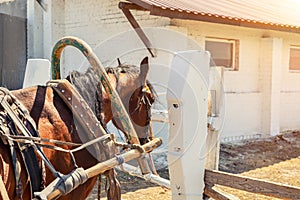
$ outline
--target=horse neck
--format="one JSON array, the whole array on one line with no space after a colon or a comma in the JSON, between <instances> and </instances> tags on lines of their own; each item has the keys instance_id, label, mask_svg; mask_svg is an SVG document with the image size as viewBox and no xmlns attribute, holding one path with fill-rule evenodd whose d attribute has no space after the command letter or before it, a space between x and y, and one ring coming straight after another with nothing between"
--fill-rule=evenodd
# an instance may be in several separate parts
<instances>
[{"instance_id":1,"label":"horse neck","mask_svg":"<svg viewBox=\"0 0 300 200\"><path fill-rule=\"evenodd\" d=\"M113 119L113 115L112 108L111 98L109 94L109 93L106 92L104 87L102 85L102 106L101 115L104 122L106 124ZM111 84L114 89L117 89L117 78L115 74L111 73L108 72L108 74L110 81Z\"/></svg>"}]
</instances>

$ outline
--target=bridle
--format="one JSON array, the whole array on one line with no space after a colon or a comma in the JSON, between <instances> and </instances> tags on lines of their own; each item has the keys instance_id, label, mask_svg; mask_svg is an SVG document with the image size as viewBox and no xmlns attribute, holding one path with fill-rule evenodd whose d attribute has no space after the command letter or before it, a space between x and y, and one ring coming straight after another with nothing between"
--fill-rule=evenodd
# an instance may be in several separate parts
<instances>
[{"instance_id":1,"label":"bridle","mask_svg":"<svg viewBox=\"0 0 300 200\"><path fill-rule=\"evenodd\" d=\"M140 109L142 105L145 105L147 114L147 119L146 124L149 125L151 118L151 107L153 103L152 101L151 103L151 101L147 95L147 93L151 93L151 91L149 87L150 86L144 85L142 88L141 92L142 94L135 109L134 110L130 112L130 115L134 114L134 113Z\"/></svg>"},{"instance_id":2,"label":"bridle","mask_svg":"<svg viewBox=\"0 0 300 200\"><path fill-rule=\"evenodd\" d=\"M151 90L147 84L144 84L141 89L141 90L138 95L139 95L138 97L140 98L138 102L137 103L136 107L130 112L130 116L131 116L139 110L144 105L146 109L146 120L145 131L147 134L147 138L144 139L149 140L151 140L152 139L150 135L149 136L149 131L151 119L151 108L153 104L154 100L155 99L152 99L150 100L149 94L152 94ZM131 104L132 99L133 95L132 95L130 99L129 104ZM141 96L140 94L141 92Z\"/></svg>"}]
</instances>

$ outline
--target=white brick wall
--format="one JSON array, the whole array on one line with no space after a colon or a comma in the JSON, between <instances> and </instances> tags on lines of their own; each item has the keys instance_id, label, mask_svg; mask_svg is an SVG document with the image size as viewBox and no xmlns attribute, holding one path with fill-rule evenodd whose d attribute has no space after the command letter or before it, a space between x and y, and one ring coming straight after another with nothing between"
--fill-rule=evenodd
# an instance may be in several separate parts
<instances>
[{"instance_id":1,"label":"white brick wall","mask_svg":"<svg viewBox=\"0 0 300 200\"><path fill-rule=\"evenodd\" d=\"M300 107L299 105L300 101L300 72L289 72L289 49L290 45L300 45L299 35L295 34L287 34L283 41L282 57L281 84L280 112L280 117L281 115L280 121L281 129L282 131L287 130L300 130L300 117L299 119Z\"/></svg>"},{"instance_id":2,"label":"white brick wall","mask_svg":"<svg viewBox=\"0 0 300 200\"><path fill-rule=\"evenodd\" d=\"M300 121L298 115L300 111L299 103L300 91L300 73L292 73L288 71L289 45L300 45L300 36L299 34L262 30L225 25L209 23L178 20L172 20L171 24L175 26L184 27L188 29L188 34L200 43L198 44L204 47L204 37L211 37L236 39L240 40L239 71L225 71L224 76L224 82L226 93L226 106L225 110L226 114L225 124L221 137L233 138L237 138L241 135L270 134L270 132L289 130L300 129ZM266 57L268 53L260 51L261 39L266 37L271 38L279 38L282 42L281 46L271 45L270 49L269 56L273 56L273 60L279 59L273 64L278 66L276 76L273 72L273 78L272 85L265 84L272 74L268 66L264 66L262 62L262 57L265 56L264 60L272 57ZM263 93L264 87L269 87L269 95L273 95L273 104L268 108L272 108L266 120L267 114L262 112L268 107L270 102L265 102L266 94ZM267 133L264 129L264 122L274 127ZM276 87L277 94L274 96L274 87ZM282 79L280 82L274 80ZM276 55L272 54L276 51Z\"/></svg>"},{"instance_id":3,"label":"white brick wall","mask_svg":"<svg viewBox=\"0 0 300 200\"><path fill-rule=\"evenodd\" d=\"M84 1L78 0L65 0L65 35L69 35L76 36L84 40L94 48L102 42L115 35L128 30L133 31L128 21L122 12L118 7L119 0L88 0ZM150 16L144 12L138 11L132 11L141 26L145 27L154 26L164 26L168 25L170 20L167 18L163 18ZM77 51L69 48L65 53L65 62L70 70L78 68L78 65L82 65L85 59ZM99 50L100 51L107 51L107 49ZM118 49L120 47L114 47Z\"/></svg>"}]
</instances>

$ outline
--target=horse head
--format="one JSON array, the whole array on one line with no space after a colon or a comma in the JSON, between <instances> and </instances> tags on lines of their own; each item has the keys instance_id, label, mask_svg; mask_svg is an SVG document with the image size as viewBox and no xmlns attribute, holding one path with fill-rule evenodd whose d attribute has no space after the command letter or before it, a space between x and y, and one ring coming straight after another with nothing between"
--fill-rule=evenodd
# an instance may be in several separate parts
<instances>
[{"instance_id":1,"label":"horse head","mask_svg":"<svg viewBox=\"0 0 300 200\"><path fill-rule=\"evenodd\" d=\"M122 65L119 60L119 66L116 68L114 68L114 72L116 79L116 88L129 115L139 139L141 144L143 144L153 139L153 134L151 124L151 107L155 99L155 92L152 86L148 80L147 82L147 76L149 72L149 66L148 57L145 57L142 61L140 65L140 69L134 66L130 65ZM126 135L124 131L118 118L115 115L112 120L113 124ZM110 72L110 70L107 71Z\"/></svg>"},{"instance_id":2,"label":"horse head","mask_svg":"<svg viewBox=\"0 0 300 200\"><path fill-rule=\"evenodd\" d=\"M149 70L148 58L147 57L142 60L139 68L133 65L124 65L119 61L119 65L116 67L107 67L106 70L111 82L111 84L117 91L130 117L141 144L145 143L153 138L151 123L151 107L155 99L155 92L149 81L147 81L147 77ZM112 120L113 124L127 136L117 115L114 115L110 95L106 93L106 92L102 86L96 71L91 68L89 68L85 74L76 71L71 73L67 78L76 88L93 111L103 126L111 120Z\"/></svg>"}]
</instances>

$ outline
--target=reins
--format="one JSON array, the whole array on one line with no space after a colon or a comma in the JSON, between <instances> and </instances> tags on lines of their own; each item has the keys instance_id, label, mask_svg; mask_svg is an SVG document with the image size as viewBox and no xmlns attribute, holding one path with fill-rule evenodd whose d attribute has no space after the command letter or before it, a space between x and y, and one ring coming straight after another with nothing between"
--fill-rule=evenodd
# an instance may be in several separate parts
<instances>
[{"instance_id":1,"label":"reins","mask_svg":"<svg viewBox=\"0 0 300 200\"><path fill-rule=\"evenodd\" d=\"M139 110L142 105L144 104L146 107L147 112L149 111L152 105L150 102L150 101L145 92L142 91L142 95L140 99L137 104L136 108L132 111L131 110L130 115L134 114L135 112Z\"/></svg>"},{"instance_id":2,"label":"reins","mask_svg":"<svg viewBox=\"0 0 300 200\"><path fill-rule=\"evenodd\" d=\"M78 143L67 142L58 140L49 139L37 137L24 136L6 135L2 136L4 137L8 140L19 143L30 144L34 143L34 144L38 146L47 148L51 149L68 153L74 153L83 149L100 141L102 141L106 139L114 139L114 135L112 134L108 134L94 139L88 142L80 144ZM65 145L71 147L77 147L73 149L66 149L55 145L62 145ZM41 142L44 142L56 144L54 145L48 144L44 144Z\"/></svg>"},{"instance_id":3,"label":"reins","mask_svg":"<svg viewBox=\"0 0 300 200\"><path fill-rule=\"evenodd\" d=\"M151 110L152 104L149 99L147 95L147 92L151 91L147 85L143 85L145 86L142 86L142 90L141 92L142 94L139 101L138 102L136 107L131 113L130 111L130 115L132 115L140 109L142 105L145 105L146 109L147 116L146 117L146 132L148 133L150 127L151 115Z\"/></svg>"}]
</instances>

